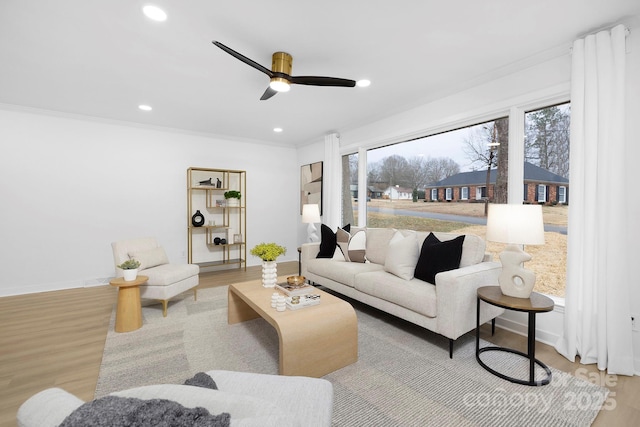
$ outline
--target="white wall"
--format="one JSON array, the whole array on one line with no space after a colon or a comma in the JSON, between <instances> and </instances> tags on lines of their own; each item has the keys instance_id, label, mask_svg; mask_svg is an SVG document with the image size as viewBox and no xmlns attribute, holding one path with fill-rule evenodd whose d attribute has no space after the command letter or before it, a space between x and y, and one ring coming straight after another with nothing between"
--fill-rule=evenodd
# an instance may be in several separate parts
<instances>
[{"instance_id":1,"label":"white wall","mask_svg":"<svg viewBox=\"0 0 640 427\"><path fill-rule=\"evenodd\" d=\"M249 248L262 241L274 241L287 247L287 255L280 261L297 260L297 229L291 225L299 222L297 194L299 186L296 149L100 121L5 108L0 110L0 261L3 273L0 277L0 296L95 285L114 275L114 269L110 243L116 240L144 236L155 236L165 248L171 261L186 262L187 248L186 171L189 166L247 170L247 242ZM248 265L257 265L260 260L248 254Z\"/></svg>"}]
</instances>

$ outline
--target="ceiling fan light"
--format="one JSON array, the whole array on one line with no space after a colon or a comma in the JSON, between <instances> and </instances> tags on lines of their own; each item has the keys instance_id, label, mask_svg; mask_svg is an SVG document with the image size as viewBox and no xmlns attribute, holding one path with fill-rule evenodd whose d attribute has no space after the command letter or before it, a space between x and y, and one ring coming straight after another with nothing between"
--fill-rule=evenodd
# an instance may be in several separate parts
<instances>
[{"instance_id":1,"label":"ceiling fan light","mask_svg":"<svg viewBox=\"0 0 640 427\"><path fill-rule=\"evenodd\" d=\"M275 77L270 80L269 86L274 90L278 92L288 92L290 89L290 85L288 81L286 79L278 77Z\"/></svg>"},{"instance_id":2,"label":"ceiling fan light","mask_svg":"<svg viewBox=\"0 0 640 427\"><path fill-rule=\"evenodd\" d=\"M168 15L163 10L156 6L151 5L147 5L143 7L143 13L150 19L160 22L166 21Z\"/></svg>"}]
</instances>

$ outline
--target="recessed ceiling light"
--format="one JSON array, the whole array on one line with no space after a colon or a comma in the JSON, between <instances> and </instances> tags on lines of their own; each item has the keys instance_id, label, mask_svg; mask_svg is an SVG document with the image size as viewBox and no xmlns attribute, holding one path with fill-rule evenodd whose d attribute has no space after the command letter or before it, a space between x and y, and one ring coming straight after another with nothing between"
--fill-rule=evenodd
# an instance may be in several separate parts
<instances>
[{"instance_id":1,"label":"recessed ceiling light","mask_svg":"<svg viewBox=\"0 0 640 427\"><path fill-rule=\"evenodd\" d=\"M158 7L152 5L148 5L143 7L143 12L148 18L153 20L155 21L162 22L166 20L167 16L166 12Z\"/></svg>"},{"instance_id":2,"label":"recessed ceiling light","mask_svg":"<svg viewBox=\"0 0 640 427\"><path fill-rule=\"evenodd\" d=\"M283 129L279 127L277 127L273 129L274 132L279 133L283 131Z\"/></svg>"},{"instance_id":3,"label":"recessed ceiling light","mask_svg":"<svg viewBox=\"0 0 640 427\"><path fill-rule=\"evenodd\" d=\"M152 109L152 107L151 106L142 104L138 106L139 109L145 111L151 111Z\"/></svg>"},{"instance_id":4,"label":"recessed ceiling light","mask_svg":"<svg viewBox=\"0 0 640 427\"><path fill-rule=\"evenodd\" d=\"M370 86L371 82L369 81L371 80L363 79L356 82L356 83L358 87L366 87Z\"/></svg>"}]
</instances>

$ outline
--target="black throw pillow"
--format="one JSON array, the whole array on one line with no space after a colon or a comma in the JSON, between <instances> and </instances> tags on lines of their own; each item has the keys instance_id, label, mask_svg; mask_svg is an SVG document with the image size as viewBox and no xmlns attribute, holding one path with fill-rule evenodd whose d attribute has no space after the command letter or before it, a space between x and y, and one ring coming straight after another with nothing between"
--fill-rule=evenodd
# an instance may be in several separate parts
<instances>
[{"instance_id":1,"label":"black throw pillow","mask_svg":"<svg viewBox=\"0 0 640 427\"><path fill-rule=\"evenodd\" d=\"M316 258L333 258L335 250L337 246L337 239L336 234L329 227L324 224L321 224L321 239L319 252ZM350 224L345 225L342 229L350 233Z\"/></svg>"},{"instance_id":2,"label":"black throw pillow","mask_svg":"<svg viewBox=\"0 0 640 427\"><path fill-rule=\"evenodd\" d=\"M442 242L431 232L424 241L418 261L414 273L414 277L435 285L435 277L438 273L459 268L461 257L463 244L465 236L463 235L447 241Z\"/></svg>"}]
</instances>

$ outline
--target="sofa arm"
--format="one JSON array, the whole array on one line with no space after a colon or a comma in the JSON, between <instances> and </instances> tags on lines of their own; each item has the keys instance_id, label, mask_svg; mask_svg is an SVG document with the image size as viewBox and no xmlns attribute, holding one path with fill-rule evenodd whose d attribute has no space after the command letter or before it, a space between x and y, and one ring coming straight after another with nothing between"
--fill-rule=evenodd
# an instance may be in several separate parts
<instances>
[{"instance_id":1,"label":"sofa arm","mask_svg":"<svg viewBox=\"0 0 640 427\"><path fill-rule=\"evenodd\" d=\"M437 314L438 332L449 338L454 339L476 328L476 314L477 288L484 286L498 285L498 277L502 270L500 262L484 262L474 265L439 273L436 276ZM481 310L481 324L496 317L505 311L495 306L484 305Z\"/></svg>"},{"instance_id":2,"label":"sofa arm","mask_svg":"<svg viewBox=\"0 0 640 427\"><path fill-rule=\"evenodd\" d=\"M313 242L311 243L306 243L302 244L301 249L300 261L301 265L301 276L307 276L307 262L311 259L315 259L318 254L320 250L320 242Z\"/></svg>"}]
</instances>

